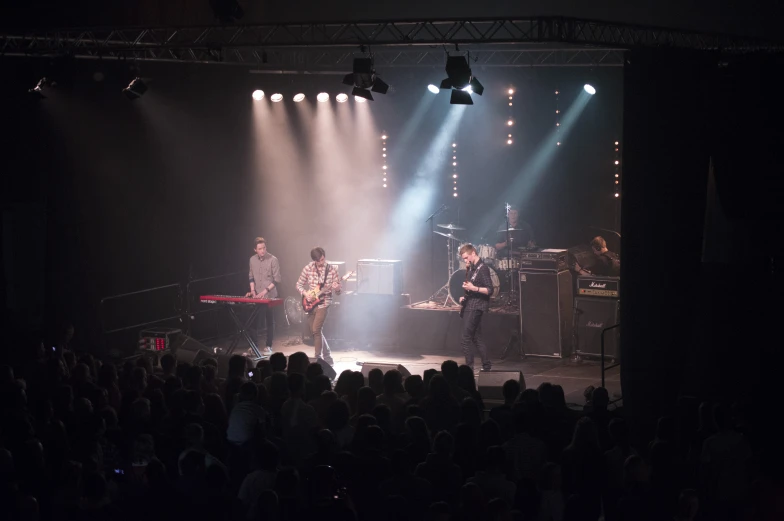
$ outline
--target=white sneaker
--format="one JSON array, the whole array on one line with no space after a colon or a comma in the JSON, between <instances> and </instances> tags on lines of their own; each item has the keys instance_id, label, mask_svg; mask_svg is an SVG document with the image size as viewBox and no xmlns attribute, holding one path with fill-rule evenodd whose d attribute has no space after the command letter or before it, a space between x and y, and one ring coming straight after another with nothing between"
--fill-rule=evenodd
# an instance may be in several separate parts
<instances>
[{"instance_id":1,"label":"white sneaker","mask_svg":"<svg viewBox=\"0 0 784 521\"><path fill-rule=\"evenodd\" d=\"M264 356L270 356L272 353L273 352L271 347L267 346L261 350L261 354Z\"/></svg>"}]
</instances>

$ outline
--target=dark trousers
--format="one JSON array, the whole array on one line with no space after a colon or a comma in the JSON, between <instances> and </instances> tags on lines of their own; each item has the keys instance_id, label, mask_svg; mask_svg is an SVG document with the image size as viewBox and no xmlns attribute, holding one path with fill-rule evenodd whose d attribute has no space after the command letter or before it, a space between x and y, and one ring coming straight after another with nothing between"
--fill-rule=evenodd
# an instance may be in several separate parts
<instances>
[{"instance_id":1,"label":"dark trousers","mask_svg":"<svg viewBox=\"0 0 784 521\"><path fill-rule=\"evenodd\" d=\"M274 319L273 310L270 306L264 305L264 309L259 311L257 315L257 336L259 347L261 347L261 339L262 325L266 331L266 347L272 347L274 332Z\"/></svg>"},{"instance_id":2,"label":"dark trousers","mask_svg":"<svg viewBox=\"0 0 784 521\"><path fill-rule=\"evenodd\" d=\"M330 348L326 344L324 340L322 331L328 312L329 307L317 308L308 315L308 323L310 332L313 336L314 342L315 358L322 358L331 365L333 365L333 360L331 356Z\"/></svg>"},{"instance_id":3,"label":"dark trousers","mask_svg":"<svg viewBox=\"0 0 784 521\"><path fill-rule=\"evenodd\" d=\"M473 368L475 352L478 353L482 363L482 368L488 370L492 367L487 354L487 348L484 342L482 334L482 318L485 311L476 309L470 310L467 309L464 313L463 320L463 332L461 344L465 359L465 364Z\"/></svg>"}]
</instances>

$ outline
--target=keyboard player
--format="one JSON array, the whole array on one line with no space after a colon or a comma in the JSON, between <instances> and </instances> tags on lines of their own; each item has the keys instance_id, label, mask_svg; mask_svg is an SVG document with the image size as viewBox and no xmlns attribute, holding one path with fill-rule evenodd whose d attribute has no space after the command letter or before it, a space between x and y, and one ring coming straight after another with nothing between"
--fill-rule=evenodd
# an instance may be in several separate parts
<instances>
[{"instance_id":1,"label":"keyboard player","mask_svg":"<svg viewBox=\"0 0 784 521\"><path fill-rule=\"evenodd\" d=\"M273 299L278 297L278 291L277 287L281 281L280 269L278 259L267 251L266 240L262 237L256 237L255 242L255 252L249 261L249 279L250 291L245 295L248 297L262 299ZM265 346L261 351L262 356L269 356L272 352L274 329L274 323L273 310L271 306L265 306L265 312L258 314L257 332L258 338L258 345L262 345L262 321L266 330Z\"/></svg>"}]
</instances>

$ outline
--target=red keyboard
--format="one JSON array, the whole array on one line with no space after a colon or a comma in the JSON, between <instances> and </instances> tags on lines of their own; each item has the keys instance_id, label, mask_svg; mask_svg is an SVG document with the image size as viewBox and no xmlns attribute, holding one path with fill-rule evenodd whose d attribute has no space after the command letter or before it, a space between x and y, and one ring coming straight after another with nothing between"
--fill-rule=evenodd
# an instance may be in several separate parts
<instances>
[{"instance_id":1,"label":"red keyboard","mask_svg":"<svg viewBox=\"0 0 784 521\"><path fill-rule=\"evenodd\" d=\"M265 304L271 307L279 306L283 304L283 299L275 298L277 299L260 299L241 296L221 295L203 295L199 297L201 302L215 304L219 303L234 304Z\"/></svg>"}]
</instances>

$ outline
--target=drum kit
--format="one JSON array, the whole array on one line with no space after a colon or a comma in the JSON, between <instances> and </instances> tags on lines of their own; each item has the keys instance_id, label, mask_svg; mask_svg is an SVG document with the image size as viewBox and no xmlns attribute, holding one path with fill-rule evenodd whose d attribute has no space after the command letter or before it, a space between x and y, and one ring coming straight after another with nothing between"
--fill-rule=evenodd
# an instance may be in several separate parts
<instances>
[{"instance_id":1,"label":"drum kit","mask_svg":"<svg viewBox=\"0 0 784 521\"><path fill-rule=\"evenodd\" d=\"M438 302L443 301L443 307L458 305L459 299L464 293L462 285L466 278L466 266L459 253L461 247L469 242L457 236L456 232L463 232L467 229L450 223L437 225L440 229L432 232L447 239L448 271L448 281L429 299ZM517 305L517 297L513 287L514 278L512 270L518 269L520 265L519 254L512 248L506 249L511 253L504 258L497 258L497 251L494 245L488 244L474 244L477 254L489 268L493 285L493 291L490 296L492 301L499 301L506 305ZM510 232L517 231L513 228L505 229L497 230L498 235L505 234L508 238Z\"/></svg>"}]
</instances>

